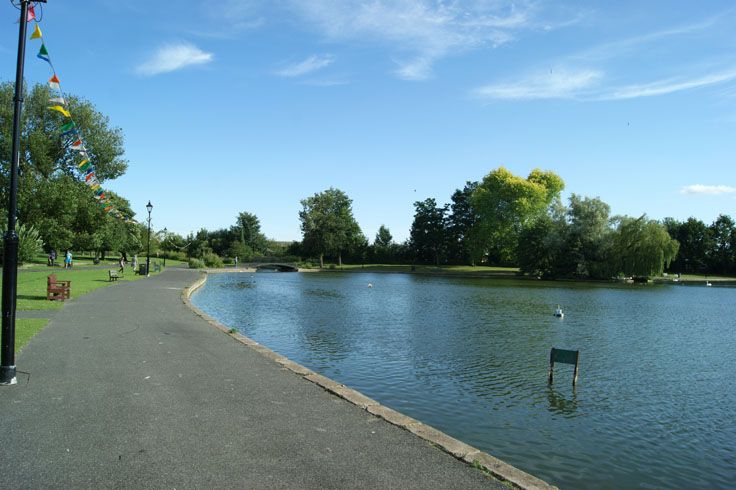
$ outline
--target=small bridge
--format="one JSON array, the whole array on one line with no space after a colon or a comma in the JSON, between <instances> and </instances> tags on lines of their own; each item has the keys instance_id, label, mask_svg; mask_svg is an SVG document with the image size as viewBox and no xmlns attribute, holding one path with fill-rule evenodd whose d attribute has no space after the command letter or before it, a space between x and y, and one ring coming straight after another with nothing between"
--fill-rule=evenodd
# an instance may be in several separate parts
<instances>
[{"instance_id":1,"label":"small bridge","mask_svg":"<svg viewBox=\"0 0 736 490\"><path fill-rule=\"evenodd\" d=\"M257 271L276 272L298 272L298 268L294 264L278 263L267 263L265 264L258 264L255 266Z\"/></svg>"}]
</instances>

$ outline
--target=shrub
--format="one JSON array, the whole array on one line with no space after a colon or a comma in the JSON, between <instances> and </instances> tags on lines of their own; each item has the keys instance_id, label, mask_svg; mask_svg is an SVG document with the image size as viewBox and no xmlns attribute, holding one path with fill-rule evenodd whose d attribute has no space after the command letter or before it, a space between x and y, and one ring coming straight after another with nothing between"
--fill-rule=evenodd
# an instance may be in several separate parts
<instances>
[{"instance_id":1,"label":"shrub","mask_svg":"<svg viewBox=\"0 0 736 490\"><path fill-rule=\"evenodd\" d=\"M20 224L17 229L19 239L18 260L19 264L31 261L38 255L43 253L43 242L40 237L38 231L32 226L27 226L23 224Z\"/></svg>"},{"instance_id":2,"label":"shrub","mask_svg":"<svg viewBox=\"0 0 736 490\"><path fill-rule=\"evenodd\" d=\"M189 259L189 267L192 268L197 269L204 268L205 264L202 260L194 258L190 258L192 259Z\"/></svg>"},{"instance_id":3,"label":"shrub","mask_svg":"<svg viewBox=\"0 0 736 490\"><path fill-rule=\"evenodd\" d=\"M187 256L185 252L177 251L165 251L161 253L161 257L164 257L168 259L183 261L187 261Z\"/></svg>"},{"instance_id":4,"label":"shrub","mask_svg":"<svg viewBox=\"0 0 736 490\"><path fill-rule=\"evenodd\" d=\"M218 255L214 253L208 253L204 255L203 260L206 266L213 268L218 268L223 267L224 264L222 259Z\"/></svg>"}]
</instances>

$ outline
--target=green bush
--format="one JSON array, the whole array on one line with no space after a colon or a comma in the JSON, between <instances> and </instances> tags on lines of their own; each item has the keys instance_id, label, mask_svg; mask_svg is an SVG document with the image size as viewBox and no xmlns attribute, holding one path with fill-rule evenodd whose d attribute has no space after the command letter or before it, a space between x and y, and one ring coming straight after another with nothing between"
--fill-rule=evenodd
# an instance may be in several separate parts
<instances>
[{"instance_id":1,"label":"green bush","mask_svg":"<svg viewBox=\"0 0 736 490\"><path fill-rule=\"evenodd\" d=\"M222 259L218 255L214 253L208 253L203 256L203 260L206 266L213 268L218 268L223 267L224 264Z\"/></svg>"},{"instance_id":2,"label":"green bush","mask_svg":"<svg viewBox=\"0 0 736 490\"><path fill-rule=\"evenodd\" d=\"M27 226L23 224L20 224L17 229L19 239L18 260L19 264L31 261L38 255L43 253L43 242L40 237L38 231L32 226Z\"/></svg>"},{"instance_id":3,"label":"green bush","mask_svg":"<svg viewBox=\"0 0 736 490\"><path fill-rule=\"evenodd\" d=\"M190 258L188 263L190 268L198 269L203 268L205 267L205 263L202 260L194 258Z\"/></svg>"},{"instance_id":4,"label":"green bush","mask_svg":"<svg viewBox=\"0 0 736 490\"><path fill-rule=\"evenodd\" d=\"M185 252L177 251L164 251L166 252L162 252L160 256L169 259L183 261L187 261L187 256Z\"/></svg>"}]
</instances>

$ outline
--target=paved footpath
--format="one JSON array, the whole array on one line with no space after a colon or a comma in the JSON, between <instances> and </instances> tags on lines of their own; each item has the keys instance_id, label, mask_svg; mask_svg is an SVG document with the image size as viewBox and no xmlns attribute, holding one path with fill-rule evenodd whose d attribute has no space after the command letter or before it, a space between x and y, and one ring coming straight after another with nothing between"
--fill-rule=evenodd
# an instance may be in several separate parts
<instances>
[{"instance_id":1,"label":"paved footpath","mask_svg":"<svg viewBox=\"0 0 736 490\"><path fill-rule=\"evenodd\" d=\"M140 281L112 285L68 303L17 357L18 386L0 386L0 488L298 488L342 488L462 489L507 487L415 436L322 389L209 325L180 301L181 291L198 277L197 271L169 269L165 273Z\"/></svg>"}]
</instances>

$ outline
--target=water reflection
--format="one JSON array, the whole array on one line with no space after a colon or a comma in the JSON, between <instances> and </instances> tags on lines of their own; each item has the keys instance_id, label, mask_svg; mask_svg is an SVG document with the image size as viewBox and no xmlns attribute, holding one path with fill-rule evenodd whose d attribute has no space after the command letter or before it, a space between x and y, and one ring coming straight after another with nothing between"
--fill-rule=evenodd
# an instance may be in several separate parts
<instances>
[{"instance_id":1,"label":"water reflection","mask_svg":"<svg viewBox=\"0 0 736 490\"><path fill-rule=\"evenodd\" d=\"M547 397L549 404L549 411L558 414L571 418L576 416L578 409L577 388L573 387L570 395L565 395L551 387L548 387L547 392Z\"/></svg>"}]
</instances>

